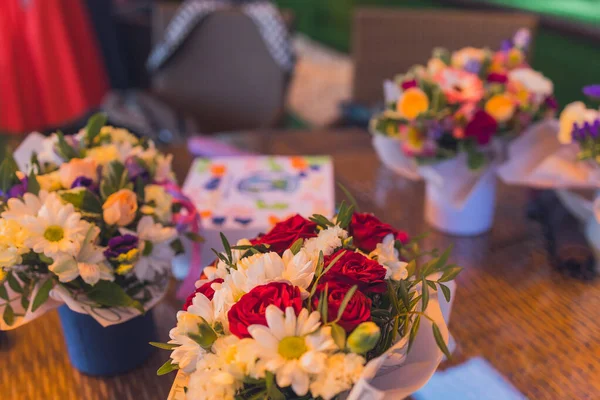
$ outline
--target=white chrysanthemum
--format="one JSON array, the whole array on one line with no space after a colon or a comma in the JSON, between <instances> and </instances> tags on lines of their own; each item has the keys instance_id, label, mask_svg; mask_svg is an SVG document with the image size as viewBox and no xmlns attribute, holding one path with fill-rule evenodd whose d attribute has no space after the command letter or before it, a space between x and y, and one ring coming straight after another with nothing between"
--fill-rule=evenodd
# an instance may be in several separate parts
<instances>
[{"instance_id":1,"label":"white chrysanthemum","mask_svg":"<svg viewBox=\"0 0 600 400\"><path fill-rule=\"evenodd\" d=\"M234 400L236 392L240 385L229 373L222 371L205 371L201 373L198 372L191 375L187 386L186 399L191 400Z\"/></svg>"},{"instance_id":2,"label":"white chrysanthemum","mask_svg":"<svg viewBox=\"0 0 600 400\"><path fill-rule=\"evenodd\" d=\"M25 240L25 245L37 253L43 253L49 257L54 257L62 253L73 256L79 252L82 242L85 237L90 225L89 223L81 219L81 214L75 211L73 205L69 203L64 204L56 193L50 193L46 198L42 206L39 210L36 216L28 215L22 218L22 225L29 232L29 236Z\"/></svg>"},{"instance_id":3,"label":"white chrysanthemum","mask_svg":"<svg viewBox=\"0 0 600 400\"><path fill-rule=\"evenodd\" d=\"M216 321L214 309L212 303L206 296L201 293L197 293L187 311L179 311L177 314L177 325L168 333L171 339L168 343L180 345L171 352L171 358L179 367L187 373L193 372L196 368L196 362L207 352L200 345L189 337L188 334L193 333L197 334L199 331L199 324L204 321L212 326Z\"/></svg>"},{"instance_id":4,"label":"white chrysanthemum","mask_svg":"<svg viewBox=\"0 0 600 400\"><path fill-rule=\"evenodd\" d=\"M4 267L5 268L11 267L22 262L22 255L28 252L29 250L24 243L27 236L27 232L16 220L0 219L0 268Z\"/></svg>"},{"instance_id":5,"label":"white chrysanthemum","mask_svg":"<svg viewBox=\"0 0 600 400\"><path fill-rule=\"evenodd\" d=\"M526 68L519 68L509 71L508 76L509 82L513 81L521 84L532 94L541 99L551 95L553 92L553 83L541 73L530 68L524 67Z\"/></svg>"},{"instance_id":6,"label":"white chrysanthemum","mask_svg":"<svg viewBox=\"0 0 600 400\"><path fill-rule=\"evenodd\" d=\"M112 270L107 264L103 252L103 248L96 245L95 242L100 232L99 228L92 226L88 231L83 241L81 248L75 257L65 254L61 254L54 259L54 263L50 265L49 270L56 274L61 282L69 282L75 279L79 276L87 283L94 286L100 279L104 280L113 281L114 277Z\"/></svg>"},{"instance_id":7,"label":"white chrysanthemum","mask_svg":"<svg viewBox=\"0 0 600 400\"><path fill-rule=\"evenodd\" d=\"M325 256L331 255L338 248L342 246L342 241L348 237L348 232L337 225L322 230L318 233L317 237L311 238L305 241L304 247L308 252L316 257L318 257L319 252L322 251Z\"/></svg>"},{"instance_id":8,"label":"white chrysanthemum","mask_svg":"<svg viewBox=\"0 0 600 400\"><path fill-rule=\"evenodd\" d=\"M364 357L353 353L337 353L327 358L326 367L321 375L320 373L310 385L310 390L313 397L321 397L325 400L333 399L337 395L352 388L355 383L360 379L366 361Z\"/></svg>"},{"instance_id":9,"label":"white chrysanthemum","mask_svg":"<svg viewBox=\"0 0 600 400\"><path fill-rule=\"evenodd\" d=\"M48 194L47 192L42 190L37 196L31 193L25 193L22 199L12 198L7 201L7 209L2 214L2 218L7 219L12 219L20 221L27 216L36 216L43 204Z\"/></svg>"},{"instance_id":10,"label":"white chrysanthemum","mask_svg":"<svg viewBox=\"0 0 600 400\"><path fill-rule=\"evenodd\" d=\"M134 273L139 280L150 280L154 279L157 273L163 273L169 270L175 253L170 244L177 236L176 228L166 227L158 223L154 223L152 216L143 216L138 223L136 233L121 228L121 233L127 233L137 235L139 239L140 252L140 256L134 267Z\"/></svg>"},{"instance_id":11,"label":"white chrysanthemum","mask_svg":"<svg viewBox=\"0 0 600 400\"><path fill-rule=\"evenodd\" d=\"M386 279L399 280L408 278L407 263L399 260L399 252L394 246L395 239L393 235L389 234L384 239L382 243L378 243L375 250L369 254L369 257L377 260L386 270Z\"/></svg>"},{"instance_id":12,"label":"white chrysanthemum","mask_svg":"<svg viewBox=\"0 0 600 400\"><path fill-rule=\"evenodd\" d=\"M275 374L277 384L281 387L291 386L294 392L300 396L306 395L308 391L311 377L323 373L326 366L329 353L338 349L331 336L331 327L320 327L320 315L317 311L310 313L304 308L297 317L292 307L288 307L285 311L285 315L278 307L271 305L266 308L266 318L268 326L258 325L250 325L247 330L257 343L261 360L267 370Z\"/></svg>"}]
</instances>

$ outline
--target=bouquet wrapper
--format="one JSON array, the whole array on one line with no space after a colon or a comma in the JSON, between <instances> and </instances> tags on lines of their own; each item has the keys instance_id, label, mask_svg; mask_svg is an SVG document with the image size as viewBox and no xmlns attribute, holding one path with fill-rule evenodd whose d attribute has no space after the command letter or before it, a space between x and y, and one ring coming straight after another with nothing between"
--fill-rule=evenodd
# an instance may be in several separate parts
<instances>
[{"instance_id":1,"label":"bouquet wrapper","mask_svg":"<svg viewBox=\"0 0 600 400\"><path fill-rule=\"evenodd\" d=\"M508 161L498 168L498 175L505 183L543 189L555 189L558 197L569 212L582 223L585 236L595 255L596 261L600 260L600 198L597 191L595 200L591 200L568 189L581 189L596 190L600 188L600 168L592 163L578 160L577 155L579 150L577 144L563 145L558 140L559 123L555 120L550 120L532 126L521 136L511 143L508 148Z\"/></svg>"},{"instance_id":2,"label":"bouquet wrapper","mask_svg":"<svg viewBox=\"0 0 600 400\"><path fill-rule=\"evenodd\" d=\"M425 219L430 225L443 232L455 235L467 236L476 235L487 231L492 227L494 212L496 184L495 172L496 166L495 161L479 171L473 171L468 168L466 154L460 154L454 158L431 165L421 166L403 152L399 141L381 134L373 134L373 144L380 158L384 164L398 174L410 180L424 180L426 188L425 205Z\"/></svg>"},{"instance_id":3,"label":"bouquet wrapper","mask_svg":"<svg viewBox=\"0 0 600 400\"><path fill-rule=\"evenodd\" d=\"M410 352L407 354L408 341L406 337L402 338L383 355L368 362L360 379L351 390L342 397L348 400L397 400L405 398L418 390L426 384L436 370L443 358L443 353L439 350L432 333L432 322L422 317L419 331ZM435 321L439 328L445 342L449 344L450 336L447 325L450 317L452 302L447 302L440 292L436 296L432 296L425 313ZM187 374L178 371L167 400L186 400L185 391L189 378ZM453 299L456 291L456 283L452 281L447 284L451 292L451 299Z\"/></svg>"}]
</instances>

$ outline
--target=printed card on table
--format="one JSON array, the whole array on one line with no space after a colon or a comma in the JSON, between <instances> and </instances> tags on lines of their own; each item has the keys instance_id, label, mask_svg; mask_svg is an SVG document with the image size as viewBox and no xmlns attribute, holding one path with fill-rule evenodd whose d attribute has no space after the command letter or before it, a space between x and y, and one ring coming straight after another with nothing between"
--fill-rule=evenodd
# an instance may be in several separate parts
<instances>
[{"instance_id":1,"label":"printed card on table","mask_svg":"<svg viewBox=\"0 0 600 400\"><path fill-rule=\"evenodd\" d=\"M199 158L193 163L183 187L184 193L191 198L202 217L202 234L206 241L203 247L202 256L203 265L215 258L209 248L220 248L219 232L223 232L232 241L257 235L269 230L276 222L296 213L306 217L316 213L331 217L335 210L333 169L331 158L326 156L243 156L233 157Z\"/></svg>"}]
</instances>

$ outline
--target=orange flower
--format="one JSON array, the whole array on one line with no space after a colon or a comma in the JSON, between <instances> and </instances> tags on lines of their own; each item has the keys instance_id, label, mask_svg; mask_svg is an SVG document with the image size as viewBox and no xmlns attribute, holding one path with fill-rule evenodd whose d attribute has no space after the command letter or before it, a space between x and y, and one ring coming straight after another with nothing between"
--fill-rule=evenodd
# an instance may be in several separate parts
<instances>
[{"instance_id":1,"label":"orange flower","mask_svg":"<svg viewBox=\"0 0 600 400\"><path fill-rule=\"evenodd\" d=\"M434 79L440 86L449 104L477 102L483 97L484 91L483 84L477 75L465 71L452 68L446 68L435 75Z\"/></svg>"},{"instance_id":2,"label":"orange flower","mask_svg":"<svg viewBox=\"0 0 600 400\"><path fill-rule=\"evenodd\" d=\"M485 111L489 114L498 122L505 122L511 118L514 114L515 110L515 102L512 97L506 94L498 94L493 96L486 102L485 107Z\"/></svg>"},{"instance_id":3,"label":"orange flower","mask_svg":"<svg viewBox=\"0 0 600 400\"><path fill-rule=\"evenodd\" d=\"M403 92L396 105L397 111L401 117L409 120L413 120L416 118L422 113L428 110L429 106L429 100L426 94L420 88L413 87Z\"/></svg>"},{"instance_id":4,"label":"orange flower","mask_svg":"<svg viewBox=\"0 0 600 400\"><path fill-rule=\"evenodd\" d=\"M126 226L134 220L138 207L136 194L132 191L128 189L121 189L108 197L102 207L103 209L103 216L106 223L110 225Z\"/></svg>"}]
</instances>

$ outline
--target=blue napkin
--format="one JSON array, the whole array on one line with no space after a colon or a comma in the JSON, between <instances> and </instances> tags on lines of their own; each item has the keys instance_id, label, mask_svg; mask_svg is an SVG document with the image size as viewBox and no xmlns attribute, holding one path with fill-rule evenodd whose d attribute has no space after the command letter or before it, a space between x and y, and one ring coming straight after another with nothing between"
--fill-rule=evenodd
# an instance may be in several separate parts
<instances>
[{"instance_id":1,"label":"blue napkin","mask_svg":"<svg viewBox=\"0 0 600 400\"><path fill-rule=\"evenodd\" d=\"M527 400L527 398L519 392L496 370L483 358L477 356L462 364L443 371L436 372L428 383L420 390L413 395L415 400L436 400L440 399L447 400Z\"/></svg>"}]
</instances>

